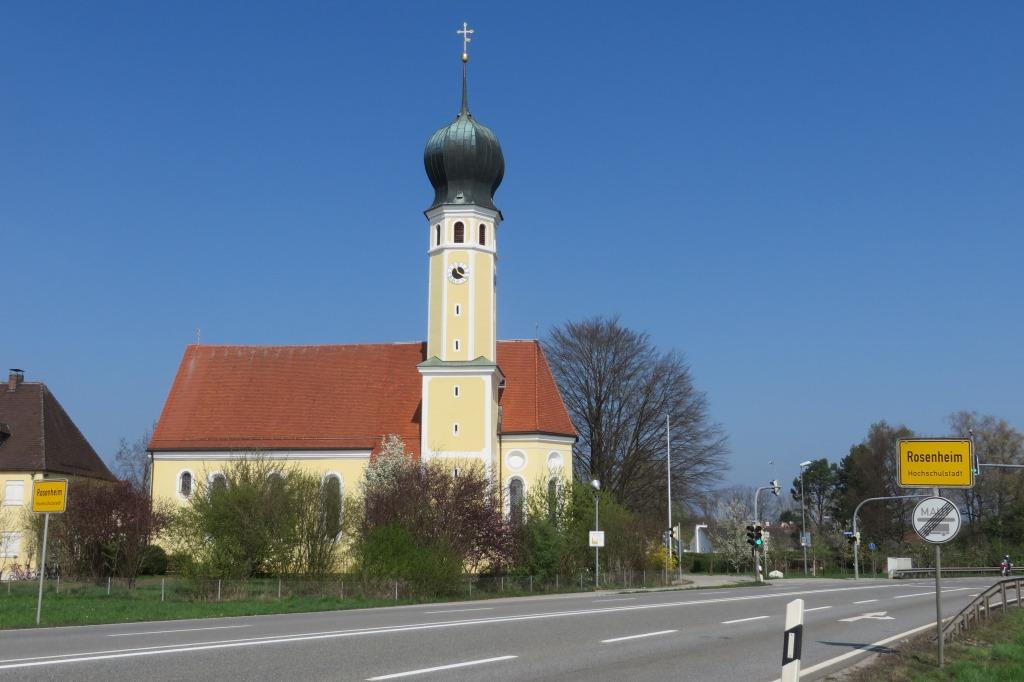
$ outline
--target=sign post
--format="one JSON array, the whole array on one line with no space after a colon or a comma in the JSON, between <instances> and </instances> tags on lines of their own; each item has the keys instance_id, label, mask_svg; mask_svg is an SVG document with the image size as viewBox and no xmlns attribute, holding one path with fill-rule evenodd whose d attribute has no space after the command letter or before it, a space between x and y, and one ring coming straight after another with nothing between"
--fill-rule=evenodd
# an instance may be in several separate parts
<instances>
[{"instance_id":1,"label":"sign post","mask_svg":"<svg viewBox=\"0 0 1024 682\"><path fill-rule=\"evenodd\" d=\"M898 444L897 465L899 485L904 488L932 488L933 496L921 500L915 508L913 515L914 530L926 541L935 544L936 624L937 632L938 664L940 668L944 667L944 644L942 632L941 591L941 545L954 539L959 531L961 521L959 512L954 503L940 496L940 487L965 489L974 487L975 466L972 439L933 438L929 439L899 439Z\"/></svg>"},{"instance_id":2,"label":"sign post","mask_svg":"<svg viewBox=\"0 0 1024 682\"><path fill-rule=\"evenodd\" d=\"M32 504L32 512L44 514L44 527L39 570L39 582L36 617L36 625L40 625L43 593L45 576L49 518L51 513L64 513L66 509L68 483L67 479L47 479L33 481Z\"/></svg>"}]
</instances>

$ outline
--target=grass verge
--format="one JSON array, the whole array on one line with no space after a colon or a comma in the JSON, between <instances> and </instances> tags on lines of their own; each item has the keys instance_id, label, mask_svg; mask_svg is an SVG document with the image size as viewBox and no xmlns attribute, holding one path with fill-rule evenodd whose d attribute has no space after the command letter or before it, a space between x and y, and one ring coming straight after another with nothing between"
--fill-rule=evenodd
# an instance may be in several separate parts
<instances>
[{"instance_id":1,"label":"grass verge","mask_svg":"<svg viewBox=\"0 0 1024 682\"><path fill-rule=\"evenodd\" d=\"M1004 617L999 610L994 610L991 621L967 633L945 649L945 666L941 671L937 665L937 648L931 631L912 638L905 644L895 645L887 652L876 656L866 664L830 676L825 679L847 682L865 682L883 679L892 682L934 682L952 680L960 682L1017 682L1024 679L1024 611L1013 607Z\"/></svg>"}]
</instances>

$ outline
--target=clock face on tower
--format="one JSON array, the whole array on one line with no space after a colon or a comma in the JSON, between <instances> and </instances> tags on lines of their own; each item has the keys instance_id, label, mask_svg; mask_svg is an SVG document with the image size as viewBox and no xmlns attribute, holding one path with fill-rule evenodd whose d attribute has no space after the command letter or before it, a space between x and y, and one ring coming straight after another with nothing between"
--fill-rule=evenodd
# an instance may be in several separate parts
<instances>
[{"instance_id":1,"label":"clock face on tower","mask_svg":"<svg viewBox=\"0 0 1024 682\"><path fill-rule=\"evenodd\" d=\"M447 276L450 282L454 284L461 284L469 280L469 269L467 265L461 262L457 262L450 265Z\"/></svg>"}]
</instances>

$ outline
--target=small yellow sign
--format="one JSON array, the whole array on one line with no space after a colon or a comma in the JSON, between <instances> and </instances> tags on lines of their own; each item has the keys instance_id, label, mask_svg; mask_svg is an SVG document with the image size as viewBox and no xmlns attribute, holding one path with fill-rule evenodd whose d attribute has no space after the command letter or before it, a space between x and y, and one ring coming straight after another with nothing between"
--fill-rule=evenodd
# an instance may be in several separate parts
<instances>
[{"instance_id":1,"label":"small yellow sign","mask_svg":"<svg viewBox=\"0 0 1024 682\"><path fill-rule=\"evenodd\" d=\"M33 481L32 504L32 511L38 513L64 513L66 508L68 483L67 479L47 479Z\"/></svg>"},{"instance_id":2,"label":"small yellow sign","mask_svg":"<svg viewBox=\"0 0 1024 682\"><path fill-rule=\"evenodd\" d=\"M898 485L905 488L971 488L974 484L974 465L972 441L967 439L900 439L898 443Z\"/></svg>"}]
</instances>

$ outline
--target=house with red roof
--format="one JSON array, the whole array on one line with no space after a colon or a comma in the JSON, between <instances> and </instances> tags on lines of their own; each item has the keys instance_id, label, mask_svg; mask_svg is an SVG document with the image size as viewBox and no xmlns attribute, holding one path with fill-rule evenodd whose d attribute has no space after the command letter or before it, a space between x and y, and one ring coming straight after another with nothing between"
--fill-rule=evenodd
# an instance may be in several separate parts
<instances>
[{"instance_id":1,"label":"house with red roof","mask_svg":"<svg viewBox=\"0 0 1024 682\"><path fill-rule=\"evenodd\" d=\"M456 119L430 136L423 159L435 196L426 213L428 326L424 342L304 346L188 345L149 445L152 462L152 495L184 503L200 485L210 485L232 460L257 455L337 479L343 491L352 491L387 435L399 435L412 457L454 467L478 465L497 483L507 509L516 510L531 485L555 487L572 481L572 449L576 433L540 344L534 340L497 340L496 269L499 229L503 216L492 200L504 174L504 158L496 136L469 112L464 54L462 104Z\"/></svg>"}]
</instances>

